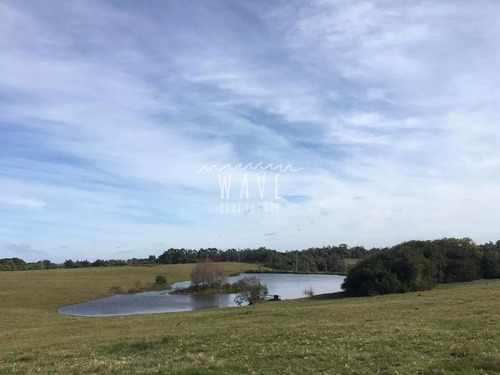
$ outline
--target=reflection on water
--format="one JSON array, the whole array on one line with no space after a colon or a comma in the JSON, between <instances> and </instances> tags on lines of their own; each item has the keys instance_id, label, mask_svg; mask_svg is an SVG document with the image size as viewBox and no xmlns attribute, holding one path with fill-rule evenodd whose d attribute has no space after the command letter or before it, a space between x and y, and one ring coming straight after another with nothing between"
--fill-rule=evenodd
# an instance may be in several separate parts
<instances>
[{"instance_id":1,"label":"reflection on water","mask_svg":"<svg viewBox=\"0 0 500 375\"><path fill-rule=\"evenodd\" d=\"M83 303L61 307L58 312L64 314L83 316L102 316L173 312L187 311L215 307L229 307L236 306L233 294L189 295L172 295L167 290L123 295L117 295ZM268 286L270 295L280 295L282 299L292 299L304 297L304 290L312 288L315 294L331 293L341 291L340 286L345 277L334 275L307 275L285 274L243 274L238 276L229 278L229 282L235 282L243 277L256 276L260 281ZM174 289L188 286L190 281L173 284Z\"/></svg>"}]
</instances>

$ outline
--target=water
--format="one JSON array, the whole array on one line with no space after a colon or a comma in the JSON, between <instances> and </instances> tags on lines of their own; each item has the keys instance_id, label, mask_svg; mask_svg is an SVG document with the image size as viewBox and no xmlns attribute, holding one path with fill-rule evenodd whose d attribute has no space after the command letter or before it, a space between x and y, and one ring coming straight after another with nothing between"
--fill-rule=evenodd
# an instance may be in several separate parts
<instances>
[{"instance_id":1,"label":"water","mask_svg":"<svg viewBox=\"0 0 500 375\"><path fill-rule=\"evenodd\" d=\"M187 295L178 295L170 294L168 290L130 294L120 294L74 305L64 306L58 309L58 313L80 316L103 316L126 315L188 311L216 307L228 307L237 306L234 300L235 294ZM242 274L228 279L232 283L242 278L255 276L268 287L270 295L280 295L282 299L292 299L304 297L304 290L312 288L315 294L331 293L341 291L340 286L345 276L331 275L264 274ZM173 289L189 286L190 281L173 284Z\"/></svg>"}]
</instances>

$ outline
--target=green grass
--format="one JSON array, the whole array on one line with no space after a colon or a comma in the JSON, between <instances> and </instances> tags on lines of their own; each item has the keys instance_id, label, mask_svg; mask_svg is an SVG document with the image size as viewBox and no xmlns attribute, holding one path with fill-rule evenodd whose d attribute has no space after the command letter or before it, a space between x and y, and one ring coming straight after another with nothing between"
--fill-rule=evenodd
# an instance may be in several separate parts
<instances>
[{"instance_id":1,"label":"green grass","mask_svg":"<svg viewBox=\"0 0 500 375\"><path fill-rule=\"evenodd\" d=\"M0 374L276 374L500 374L500 280L442 285L431 291L368 298L330 299L317 298L267 303L248 307L200 310L191 312L96 318L74 317L56 314L57 307L106 295L112 285L153 281L157 273L166 275L169 283L188 278L192 265L154 267L82 269L0 273ZM227 271L235 272L247 269L247 264L223 264Z\"/></svg>"},{"instance_id":2,"label":"green grass","mask_svg":"<svg viewBox=\"0 0 500 375\"><path fill-rule=\"evenodd\" d=\"M348 268L350 268L360 261L362 259L348 258L344 258L344 260Z\"/></svg>"}]
</instances>

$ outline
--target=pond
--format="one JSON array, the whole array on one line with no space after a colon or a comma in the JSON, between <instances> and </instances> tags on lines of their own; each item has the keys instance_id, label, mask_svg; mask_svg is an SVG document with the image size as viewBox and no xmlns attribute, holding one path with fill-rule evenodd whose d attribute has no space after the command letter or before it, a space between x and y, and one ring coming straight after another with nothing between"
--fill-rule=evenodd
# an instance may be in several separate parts
<instances>
[{"instance_id":1,"label":"pond","mask_svg":"<svg viewBox=\"0 0 500 375\"><path fill-rule=\"evenodd\" d=\"M162 291L144 292L132 294L120 294L91 301L62 307L58 309L58 313L79 316L109 316L188 311L216 307L232 307L237 305L234 301L235 294L187 295L174 295L166 290ZM315 294L333 293L341 291L340 287L345 276L331 275L303 274L242 274L228 279L232 283L244 277L256 277L269 288L269 295L280 295L282 299L290 299L303 298L305 289L312 288ZM173 284L172 289L183 288L189 286L190 282L186 281Z\"/></svg>"}]
</instances>

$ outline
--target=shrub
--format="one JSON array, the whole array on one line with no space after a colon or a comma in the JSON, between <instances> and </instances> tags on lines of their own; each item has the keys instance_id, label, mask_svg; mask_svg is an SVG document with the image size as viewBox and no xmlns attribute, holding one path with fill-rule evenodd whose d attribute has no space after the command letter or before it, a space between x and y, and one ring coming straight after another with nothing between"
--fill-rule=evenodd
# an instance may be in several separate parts
<instances>
[{"instance_id":1,"label":"shrub","mask_svg":"<svg viewBox=\"0 0 500 375\"><path fill-rule=\"evenodd\" d=\"M235 298L235 302L240 306L245 302L251 305L263 300L264 300L268 293L268 289L266 285L261 283L259 279L255 277L248 278L244 278L238 281L237 285L239 290Z\"/></svg>"},{"instance_id":2,"label":"shrub","mask_svg":"<svg viewBox=\"0 0 500 375\"><path fill-rule=\"evenodd\" d=\"M157 275L155 281L156 284L159 285L163 285L167 284L167 278L165 276L161 275Z\"/></svg>"},{"instance_id":3,"label":"shrub","mask_svg":"<svg viewBox=\"0 0 500 375\"><path fill-rule=\"evenodd\" d=\"M305 296L312 298L314 296L314 292L312 287L308 287L310 288L306 288L303 292Z\"/></svg>"}]
</instances>

